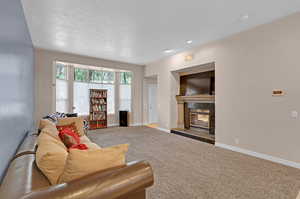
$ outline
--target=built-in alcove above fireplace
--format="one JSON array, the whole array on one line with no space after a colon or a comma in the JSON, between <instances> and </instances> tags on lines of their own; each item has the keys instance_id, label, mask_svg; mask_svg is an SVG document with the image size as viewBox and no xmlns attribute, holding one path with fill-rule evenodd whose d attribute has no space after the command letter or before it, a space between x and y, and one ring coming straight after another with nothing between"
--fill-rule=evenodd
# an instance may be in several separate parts
<instances>
[{"instance_id":1,"label":"built-in alcove above fireplace","mask_svg":"<svg viewBox=\"0 0 300 199\"><path fill-rule=\"evenodd\" d=\"M177 124L178 128L172 130L171 132L193 138L199 140L214 144L215 130L215 75L214 70L204 72L185 75L180 77L180 95L176 96L178 112L178 119Z\"/></svg>"}]
</instances>

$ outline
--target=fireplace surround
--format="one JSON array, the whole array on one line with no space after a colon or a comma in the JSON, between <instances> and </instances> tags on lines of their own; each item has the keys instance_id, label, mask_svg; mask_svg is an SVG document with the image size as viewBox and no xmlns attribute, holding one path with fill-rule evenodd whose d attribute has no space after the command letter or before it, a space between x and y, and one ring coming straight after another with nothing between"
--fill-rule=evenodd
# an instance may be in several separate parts
<instances>
[{"instance_id":1,"label":"fireplace surround","mask_svg":"<svg viewBox=\"0 0 300 199\"><path fill-rule=\"evenodd\" d=\"M215 142L215 69L214 71L215 65L214 63L209 63L207 64L193 67L188 71L183 71L179 72L180 86L179 93L176 97L177 103L177 110L178 114L177 121L177 128L171 129L171 132L176 134L181 135L202 141L214 144Z\"/></svg>"}]
</instances>

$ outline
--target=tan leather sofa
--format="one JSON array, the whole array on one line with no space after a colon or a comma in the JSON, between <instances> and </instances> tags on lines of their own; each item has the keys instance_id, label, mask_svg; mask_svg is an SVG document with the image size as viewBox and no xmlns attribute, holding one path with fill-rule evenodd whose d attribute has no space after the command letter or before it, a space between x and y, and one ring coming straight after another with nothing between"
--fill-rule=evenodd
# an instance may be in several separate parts
<instances>
[{"instance_id":1,"label":"tan leather sofa","mask_svg":"<svg viewBox=\"0 0 300 199\"><path fill-rule=\"evenodd\" d=\"M35 163L35 153L37 146L37 133L32 132L28 133L18 150L15 156L11 162L0 188L0 199L17 199L21 198L26 199L145 199L145 189L153 184L153 175L151 167L148 163L143 161L130 163L123 167L116 168L96 173L71 182L51 186L48 180L37 167Z\"/></svg>"}]
</instances>

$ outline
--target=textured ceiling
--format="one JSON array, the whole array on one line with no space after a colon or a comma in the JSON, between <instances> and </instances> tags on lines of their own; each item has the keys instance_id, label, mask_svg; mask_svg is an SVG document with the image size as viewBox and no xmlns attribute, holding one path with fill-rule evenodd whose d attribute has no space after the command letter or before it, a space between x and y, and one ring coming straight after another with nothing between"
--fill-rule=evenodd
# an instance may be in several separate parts
<instances>
[{"instance_id":1,"label":"textured ceiling","mask_svg":"<svg viewBox=\"0 0 300 199\"><path fill-rule=\"evenodd\" d=\"M145 64L170 55L162 52L166 49L174 49L176 53L192 47L236 33L290 14L300 10L300 0L185 0L65 0L22 0L23 7L33 42L35 47L95 57L132 63ZM249 15L249 19L245 20L240 19L244 15ZM193 44L187 44L186 40L193 40Z\"/></svg>"}]
</instances>

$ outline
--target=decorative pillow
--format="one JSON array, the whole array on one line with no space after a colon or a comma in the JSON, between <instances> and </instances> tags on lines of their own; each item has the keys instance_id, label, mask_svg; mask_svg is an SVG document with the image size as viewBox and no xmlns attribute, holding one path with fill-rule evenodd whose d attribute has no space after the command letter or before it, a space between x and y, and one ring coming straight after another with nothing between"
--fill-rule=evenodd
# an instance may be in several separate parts
<instances>
[{"instance_id":1,"label":"decorative pillow","mask_svg":"<svg viewBox=\"0 0 300 199\"><path fill-rule=\"evenodd\" d=\"M70 149L69 153L63 173L59 179L59 183L68 182L82 177L93 173L125 165L125 155L128 150L128 144L124 144L120 145L106 148L91 150L84 150Z\"/></svg>"},{"instance_id":2,"label":"decorative pillow","mask_svg":"<svg viewBox=\"0 0 300 199\"><path fill-rule=\"evenodd\" d=\"M88 148L89 149L101 149L101 147L94 143L90 141L88 137L85 135L83 136L81 136L80 139L80 143L85 144Z\"/></svg>"},{"instance_id":3,"label":"decorative pillow","mask_svg":"<svg viewBox=\"0 0 300 199\"><path fill-rule=\"evenodd\" d=\"M61 126L68 125L74 123L75 123L75 124L77 131L78 135L81 136L85 135L84 130L84 125L83 118L81 117L72 117L68 118L62 118L58 119L58 124L56 125Z\"/></svg>"},{"instance_id":4,"label":"decorative pillow","mask_svg":"<svg viewBox=\"0 0 300 199\"><path fill-rule=\"evenodd\" d=\"M55 125L55 127L51 126L47 126L40 131L43 133L45 133L60 141L61 141L59 137L59 132L56 127Z\"/></svg>"},{"instance_id":5,"label":"decorative pillow","mask_svg":"<svg viewBox=\"0 0 300 199\"><path fill-rule=\"evenodd\" d=\"M56 124L59 118L65 118L67 117L65 113L56 112L45 116L44 118L43 116L43 119L47 119L51 121Z\"/></svg>"},{"instance_id":6,"label":"decorative pillow","mask_svg":"<svg viewBox=\"0 0 300 199\"><path fill-rule=\"evenodd\" d=\"M66 148L62 142L43 132L39 135L38 140L38 147L36 153L36 163L38 167L48 179L49 180L51 184L57 184L59 178L63 172L68 155L67 149Z\"/></svg>"},{"instance_id":7,"label":"decorative pillow","mask_svg":"<svg viewBox=\"0 0 300 199\"><path fill-rule=\"evenodd\" d=\"M56 127L59 132L61 132L65 129L68 129L74 133L78 135L78 131L76 127L75 122L71 122L73 123L61 125L57 125Z\"/></svg>"},{"instance_id":8,"label":"decorative pillow","mask_svg":"<svg viewBox=\"0 0 300 199\"><path fill-rule=\"evenodd\" d=\"M37 144L38 146L43 144L45 143L52 142L56 144L56 145L60 147L66 151L67 151L67 149L65 145L63 143L59 138L57 139L53 136L49 135L47 132L43 131L42 131L38 137L37 142Z\"/></svg>"},{"instance_id":9,"label":"decorative pillow","mask_svg":"<svg viewBox=\"0 0 300 199\"><path fill-rule=\"evenodd\" d=\"M78 145L73 145L69 148L72 149L76 149L83 150L87 150L88 148L86 144L76 144Z\"/></svg>"},{"instance_id":10,"label":"decorative pillow","mask_svg":"<svg viewBox=\"0 0 300 199\"><path fill-rule=\"evenodd\" d=\"M70 128L68 127L64 127L66 128L61 128L59 134L59 136L60 138L67 148L69 148L73 146L73 145L77 145L80 144L80 139L78 135Z\"/></svg>"},{"instance_id":11,"label":"decorative pillow","mask_svg":"<svg viewBox=\"0 0 300 199\"><path fill-rule=\"evenodd\" d=\"M56 128L56 127L55 123L47 119L42 119L40 120L39 129L41 130L46 127L50 126L51 127Z\"/></svg>"}]
</instances>

